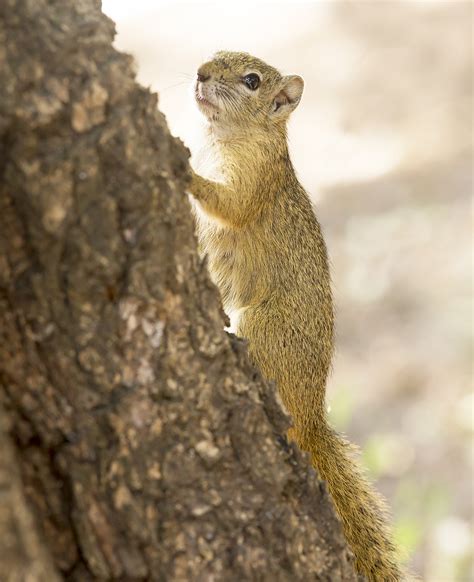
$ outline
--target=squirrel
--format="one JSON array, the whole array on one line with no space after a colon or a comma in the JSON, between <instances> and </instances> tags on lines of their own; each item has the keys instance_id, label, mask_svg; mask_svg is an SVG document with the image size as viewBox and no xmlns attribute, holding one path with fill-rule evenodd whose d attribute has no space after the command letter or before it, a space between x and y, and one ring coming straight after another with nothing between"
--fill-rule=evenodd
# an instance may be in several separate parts
<instances>
[{"instance_id":1,"label":"squirrel","mask_svg":"<svg viewBox=\"0 0 474 582\"><path fill-rule=\"evenodd\" d=\"M246 53L221 51L198 69L194 90L195 99L206 120L206 146L193 165L198 170L208 165L206 178L191 170L190 192L196 218L197 237L203 254L207 256L209 272L220 293L234 333L248 341L249 355L267 379L275 381L281 399L294 422L288 435L301 449L310 453L313 466L327 485L342 523L345 536L354 554L356 570L370 581L396 582L405 578L388 527L384 501L368 482L353 457L354 447L329 426L325 403L325 390L334 348L334 312L326 245L309 197L297 178L289 156L286 125L289 115L299 104L305 83L299 75L283 76L277 69Z\"/></svg>"}]
</instances>

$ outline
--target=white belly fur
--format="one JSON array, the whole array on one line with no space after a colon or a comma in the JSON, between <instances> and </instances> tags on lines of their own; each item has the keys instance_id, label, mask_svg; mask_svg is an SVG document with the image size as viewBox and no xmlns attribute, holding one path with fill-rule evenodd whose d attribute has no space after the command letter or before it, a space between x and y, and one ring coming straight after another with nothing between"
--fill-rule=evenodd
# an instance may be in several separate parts
<instances>
[{"instance_id":1,"label":"white belly fur","mask_svg":"<svg viewBox=\"0 0 474 582\"><path fill-rule=\"evenodd\" d=\"M225 310L230 320L230 325L224 328L226 332L232 333L238 336L238 328L241 317L248 307L244 307L236 309L227 309Z\"/></svg>"}]
</instances>

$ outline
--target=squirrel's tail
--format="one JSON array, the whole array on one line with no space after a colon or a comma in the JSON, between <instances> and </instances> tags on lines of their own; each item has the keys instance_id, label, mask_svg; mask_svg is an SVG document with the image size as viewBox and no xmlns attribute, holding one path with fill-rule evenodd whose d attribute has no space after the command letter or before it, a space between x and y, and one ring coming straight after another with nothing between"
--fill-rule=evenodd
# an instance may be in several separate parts
<instances>
[{"instance_id":1,"label":"squirrel's tail","mask_svg":"<svg viewBox=\"0 0 474 582\"><path fill-rule=\"evenodd\" d=\"M397 551L391 539L387 524L387 512L383 498L372 488L353 458L356 448L344 439L323 422L308 432L310 438L300 446L312 454L312 461L321 478L325 480L341 520L346 538L354 554L356 569L371 582L399 582L404 580L404 574L398 563Z\"/></svg>"}]
</instances>

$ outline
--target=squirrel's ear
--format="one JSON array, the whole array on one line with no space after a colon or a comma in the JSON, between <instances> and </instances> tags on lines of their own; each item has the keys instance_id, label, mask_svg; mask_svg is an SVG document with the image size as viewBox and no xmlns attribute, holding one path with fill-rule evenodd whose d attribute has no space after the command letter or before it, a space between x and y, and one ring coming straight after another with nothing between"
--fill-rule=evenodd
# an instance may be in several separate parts
<instances>
[{"instance_id":1,"label":"squirrel's ear","mask_svg":"<svg viewBox=\"0 0 474 582\"><path fill-rule=\"evenodd\" d=\"M300 102L304 86L304 80L299 76L295 75L283 76L278 93L274 97L272 102L271 115L274 117L287 117L297 106Z\"/></svg>"}]
</instances>

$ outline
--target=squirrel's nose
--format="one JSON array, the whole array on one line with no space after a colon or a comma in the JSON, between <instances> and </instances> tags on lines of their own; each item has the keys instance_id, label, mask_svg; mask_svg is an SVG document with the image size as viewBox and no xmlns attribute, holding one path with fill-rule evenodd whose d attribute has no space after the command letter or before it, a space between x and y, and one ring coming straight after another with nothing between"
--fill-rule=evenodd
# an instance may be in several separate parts
<instances>
[{"instance_id":1,"label":"squirrel's nose","mask_svg":"<svg viewBox=\"0 0 474 582\"><path fill-rule=\"evenodd\" d=\"M198 72L197 75L197 79L198 81L203 83L210 79L210 75Z\"/></svg>"}]
</instances>

